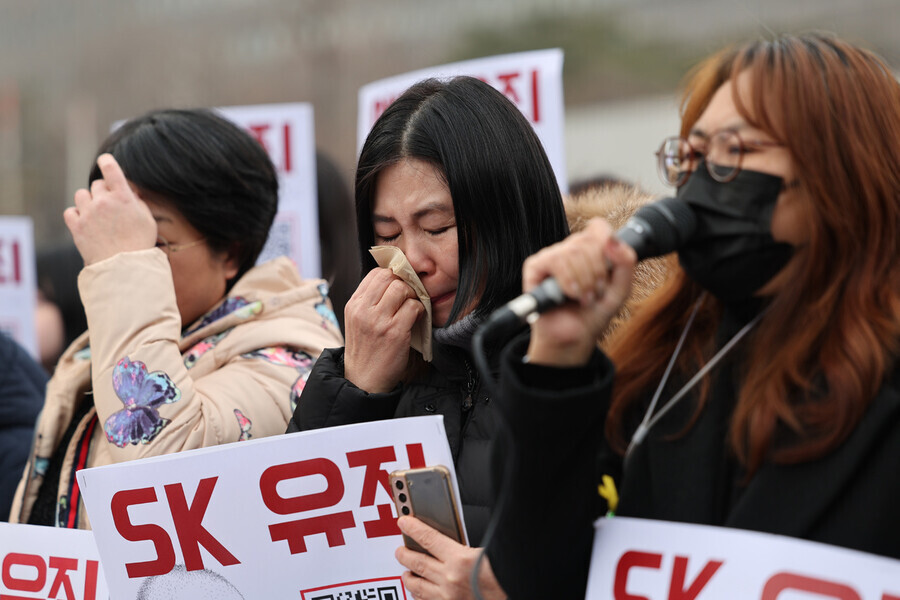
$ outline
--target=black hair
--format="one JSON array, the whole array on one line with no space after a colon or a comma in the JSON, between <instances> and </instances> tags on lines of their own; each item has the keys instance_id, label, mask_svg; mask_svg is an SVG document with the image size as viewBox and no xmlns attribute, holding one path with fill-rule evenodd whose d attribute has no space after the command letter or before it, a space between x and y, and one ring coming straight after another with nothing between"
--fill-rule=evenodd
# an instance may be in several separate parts
<instances>
[{"instance_id":1,"label":"black hair","mask_svg":"<svg viewBox=\"0 0 900 600\"><path fill-rule=\"evenodd\" d=\"M332 159L321 151L316 151L316 174L321 267L322 277L329 282L329 297L342 331L344 326L343 315L344 307L359 283L359 267L353 242L355 228L354 201L345 175Z\"/></svg>"},{"instance_id":2,"label":"black hair","mask_svg":"<svg viewBox=\"0 0 900 600\"><path fill-rule=\"evenodd\" d=\"M165 109L152 111L124 123L101 144L97 154L110 153L115 157L128 180L140 189L160 195L203 235L212 250L232 252L238 263L238 273L228 284L228 288L254 265L266 241L277 210L278 182L275 169L263 146L241 128L211 111L202 109L188 110ZM103 177L95 161L90 173L90 182Z\"/></svg>"},{"instance_id":3,"label":"black hair","mask_svg":"<svg viewBox=\"0 0 900 600\"><path fill-rule=\"evenodd\" d=\"M524 259L545 246L561 240L569 233L561 196L551 165L534 130L518 109L501 93L479 79L458 77L444 81L430 79L416 83L394 101L375 123L361 151L356 176L356 208L361 260L364 273L377 266L367 250L375 243L372 213L378 173L404 159L418 159L435 165L444 177L452 198L458 234L460 280L448 324L456 320L466 308L478 302L473 315L482 317L521 293L521 270Z\"/></svg>"},{"instance_id":4,"label":"black hair","mask_svg":"<svg viewBox=\"0 0 900 600\"><path fill-rule=\"evenodd\" d=\"M66 348L80 335L87 330L87 322L77 283L78 276L84 265L83 259L74 243L69 240L59 244L42 249L36 253L37 285L47 301L51 302L59 308L64 324L64 340L62 351Z\"/></svg>"}]
</instances>

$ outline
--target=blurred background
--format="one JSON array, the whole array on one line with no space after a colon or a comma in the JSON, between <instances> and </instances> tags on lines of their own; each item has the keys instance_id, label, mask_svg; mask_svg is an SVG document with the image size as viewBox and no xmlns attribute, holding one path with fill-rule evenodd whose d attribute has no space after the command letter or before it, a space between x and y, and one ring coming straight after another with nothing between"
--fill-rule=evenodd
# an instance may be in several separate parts
<instances>
[{"instance_id":1,"label":"blurred background","mask_svg":"<svg viewBox=\"0 0 900 600\"><path fill-rule=\"evenodd\" d=\"M223 106L302 101L314 104L317 147L336 161L347 182L353 178L358 87L377 79L446 62L516 51L560 47L565 53L566 148L570 183L598 175L613 175L633 181L652 191L663 191L655 176L652 155L661 139L677 130L677 85L688 68L699 58L731 41L781 32L815 29L831 31L880 53L896 70L900 65L900 0L76 0L0 0L0 212L32 216L38 248L69 238L61 217L76 188L84 186L94 152L114 121L162 107Z\"/></svg>"}]
</instances>

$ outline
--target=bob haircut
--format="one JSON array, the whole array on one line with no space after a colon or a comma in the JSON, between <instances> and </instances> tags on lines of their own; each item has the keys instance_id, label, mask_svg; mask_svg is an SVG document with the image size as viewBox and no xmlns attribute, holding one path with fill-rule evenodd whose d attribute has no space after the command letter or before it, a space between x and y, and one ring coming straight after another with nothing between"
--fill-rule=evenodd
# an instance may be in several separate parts
<instances>
[{"instance_id":1,"label":"bob haircut","mask_svg":"<svg viewBox=\"0 0 900 600\"><path fill-rule=\"evenodd\" d=\"M682 110L682 133L691 129L721 85L731 80L737 111L749 123L785 146L792 159L808 242L798 248L779 278L781 285L769 301L768 313L748 339L743 381L731 424L731 446L751 475L765 461L787 464L813 460L833 449L850 435L888 374L897 366L900 341L900 263L897 259L900 214L900 85L884 62L874 54L828 35L812 33L752 43L715 54L696 69L687 84ZM674 264L675 277L617 335L609 351L618 368L613 402L607 422L607 433L620 451L625 451L624 425L645 392L658 380L700 289ZM677 366L683 372L693 371L710 357L721 305L708 295ZM738 87L747 84L743 103ZM703 390L695 418L703 406Z\"/></svg>"},{"instance_id":2,"label":"bob haircut","mask_svg":"<svg viewBox=\"0 0 900 600\"><path fill-rule=\"evenodd\" d=\"M356 176L356 208L361 262L364 273L377 266L367 250L375 243L372 211L378 174L387 167L408 158L432 163L441 173L451 194L457 226L460 274L457 295L447 324L456 321L467 307L477 305L472 315L479 319L521 293L521 271L523 260L543 247L562 239L569 233L561 196L551 165L531 125L508 99L483 81L469 77L458 77L445 81L430 79L417 83L395 100L376 122L361 151Z\"/></svg>"},{"instance_id":3,"label":"bob haircut","mask_svg":"<svg viewBox=\"0 0 900 600\"><path fill-rule=\"evenodd\" d=\"M112 133L101 145L97 154L110 153L115 157L128 180L138 188L162 196L196 229L202 234L213 252L229 252L238 260L238 273L228 284L228 288L254 265L266 241L277 210L278 198L278 182L275 169L264 148L246 132L231 122L208 110L167 110L153 111L128 121ZM90 173L90 182L103 177L95 161Z\"/></svg>"}]
</instances>

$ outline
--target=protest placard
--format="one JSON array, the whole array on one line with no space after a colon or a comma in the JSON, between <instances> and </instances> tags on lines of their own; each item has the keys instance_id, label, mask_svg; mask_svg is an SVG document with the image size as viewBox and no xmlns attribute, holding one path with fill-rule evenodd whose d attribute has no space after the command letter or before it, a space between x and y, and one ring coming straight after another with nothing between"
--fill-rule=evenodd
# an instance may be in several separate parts
<instances>
[{"instance_id":1,"label":"protest placard","mask_svg":"<svg viewBox=\"0 0 900 600\"><path fill-rule=\"evenodd\" d=\"M842 600L900 600L900 561L799 539L738 529L618 517L597 520L587 594L588 599L644 600L650 598L726 598L733 600L837 599Z\"/></svg>"},{"instance_id":2,"label":"protest placard","mask_svg":"<svg viewBox=\"0 0 900 600\"><path fill-rule=\"evenodd\" d=\"M38 357L35 323L36 292L37 288L35 258L33 239L33 226L30 218L22 216L0 216L0 328L13 338L34 357Z\"/></svg>"},{"instance_id":3,"label":"protest placard","mask_svg":"<svg viewBox=\"0 0 900 600\"><path fill-rule=\"evenodd\" d=\"M490 84L501 92L517 106L532 125L543 145L563 193L568 191L565 154L563 86L562 77L563 53L561 49L549 49L488 57L443 65L414 71L369 83L359 90L357 139L359 151L376 120L393 101L411 85L426 78L448 78L461 75L473 76Z\"/></svg>"},{"instance_id":4,"label":"protest placard","mask_svg":"<svg viewBox=\"0 0 900 600\"><path fill-rule=\"evenodd\" d=\"M90 531L6 523L0 522L0 600L30 600L64 598L68 600L106 600L109 596L93 535Z\"/></svg>"},{"instance_id":5,"label":"protest placard","mask_svg":"<svg viewBox=\"0 0 900 600\"><path fill-rule=\"evenodd\" d=\"M221 115L244 128L268 151L278 173L279 183L279 210L265 246L259 258L259 263L281 255L291 256L304 278L320 277L321 271L318 220L313 107L308 103L283 103L215 108Z\"/></svg>"},{"instance_id":6,"label":"protest placard","mask_svg":"<svg viewBox=\"0 0 900 600\"><path fill-rule=\"evenodd\" d=\"M389 471L443 463L455 474L441 416L387 420L253 440L80 471L77 476L113 598L153 598L151 591L175 586L179 589L216 590L218 598L298 598L312 600L352 597L408 598L399 576L405 570L394 558L394 550L402 544L388 482Z\"/></svg>"}]
</instances>

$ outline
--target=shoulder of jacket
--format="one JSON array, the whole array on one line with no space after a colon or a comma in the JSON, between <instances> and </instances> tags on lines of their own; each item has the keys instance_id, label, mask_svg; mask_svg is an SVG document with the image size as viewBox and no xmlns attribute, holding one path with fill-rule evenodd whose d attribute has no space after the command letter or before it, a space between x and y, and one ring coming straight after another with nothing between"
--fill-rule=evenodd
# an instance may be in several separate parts
<instances>
[{"instance_id":1,"label":"shoulder of jacket","mask_svg":"<svg viewBox=\"0 0 900 600\"><path fill-rule=\"evenodd\" d=\"M249 296L260 299L299 289L306 291L311 297L318 292L318 288L325 280L311 278L307 279L302 277L296 264L289 257L281 256L255 266L246 272L234 285L228 295Z\"/></svg>"}]
</instances>

